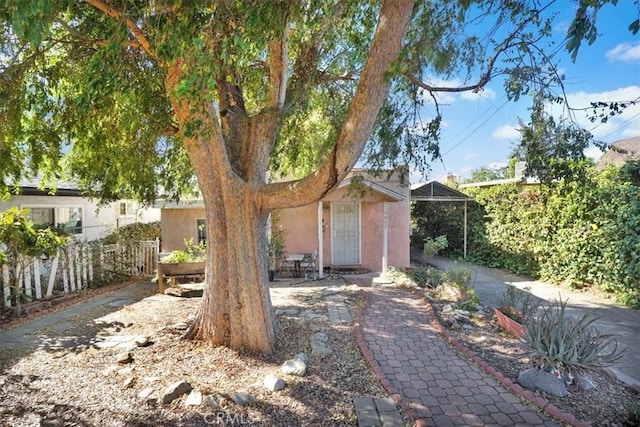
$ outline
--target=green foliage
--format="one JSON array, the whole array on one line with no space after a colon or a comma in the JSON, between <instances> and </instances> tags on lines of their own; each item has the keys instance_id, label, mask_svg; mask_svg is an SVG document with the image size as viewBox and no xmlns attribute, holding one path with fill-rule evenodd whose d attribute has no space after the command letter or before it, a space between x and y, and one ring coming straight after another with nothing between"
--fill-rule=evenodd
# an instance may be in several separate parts
<instances>
[{"instance_id":1,"label":"green foliage","mask_svg":"<svg viewBox=\"0 0 640 427\"><path fill-rule=\"evenodd\" d=\"M241 122L271 107L266 106L271 84L270 43L286 40L284 54L291 70L281 111L267 111L279 124L273 135L263 135L274 172L299 177L313 172L332 150L356 91L360 74L367 57L380 10L379 1L343 0L337 7L334 1L292 2L245 0L218 2L168 2L129 0L109 2L108 12L85 2L6 0L0 7L0 96L5 102L0 107L0 142L0 194L6 194L6 182L40 171L48 178L55 179L63 166L76 175L83 189L105 201L130 196L151 203L160 187L176 198L194 189L193 171L180 136L190 135L203 124L198 120L190 121L185 129L178 129L171 97L221 106L213 121L221 122L229 161L237 160L242 139L226 120L231 116ZM439 131L442 119L437 105L425 93L436 93L440 88L425 91L414 81L425 75L447 80L457 75L470 90L481 90L489 81L474 82L472 76L507 75L505 86L510 100L534 92L551 92L562 83L553 57L545 45L554 23L553 13L534 2L459 1L443 2L416 2L400 55L387 74L392 90L380 113L363 158L373 168L388 168L409 163L426 172L432 159L439 156ZM616 2L581 0L567 35L569 52L574 56L583 40L594 41L597 11L605 4ZM177 84L168 90L167 69L178 62L184 65ZM492 28L497 37L488 45L482 28ZM638 21L630 17L629 31L638 32ZM468 23L480 20L475 32ZM430 120L423 120L425 107L429 110Z\"/></svg>"},{"instance_id":2,"label":"green foliage","mask_svg":"<svg viewBox=\"0 0 640 427\"><path fill-rule=\"evenodd\" d=\"M273 225L268 239L267 248L267 253L269 260L270 269L275 269L275 261L284 259L286 255L285 246L285 240L287 232L285 228L278 224L278 216L273 216Z\"/></svg>"},{"instance_id":3,"label":"green foliage","mask_svg":"<svg viewBox=\"0 0 640 427\"><path fill-rule=\"evenodd\" d=\"M638 167L631 162L619 170L612 167L599 171L587 163L578 162L568 167L580 170L581 181L559 181L551 185L519 186L512 184L466 190L478 202L469 210L469 260L492 267L506 268L516 273L532 275L556 283L563 283L576 288L594 287L611 294L621 301L631 306L640 306L640 187L636 179Z\"/></svg>"},{"instance_id":4,"label":"green foliage","mask_svg":"<svg viewBox=\"0 0 640 427\"><path fill-rule=\"evenodd\" d=\"M444 255L462 255L463 249L463 241L464 219L463 204L458 202L429 202L421 201L419 202L412 202L411 209L411 215L414 231L411 238L413 247L423 247L425 239L433 239L437 236L446 236L447 241L447 245L438 252Z\"/></svg>"},{"instance_id":5,"label":"green foliage","mask_svg":"<svg viewBox=\"0 0 640 427\"><path fill-rule=\"evenodd\" d=\"M441 235L434 239L428 238L423 239L423 250L422 254L423 262L426 262L427 259L435 255L448 246L447 235Z\"/></svg>"},{"instance_id":6,"label":"green foliage","mask_svg":"<svg viewBox=\"0 0 640 427\"><path fill-rule=\"evenodd\" d=\"M422 288L434 288L442 282L442 273L438 270L432 267L420 268L403 268L391 267L384 273L383 277L401 286L418 286Z\"/></svg>"},{"instance_id":7,"label":"green foliage","mask_svg":"<svg viewBox=\"0 0 640 427\"><path fill-rule=\"evenodd\" d=\"M526 332L525 339L531 347L534 354L534 363L545 369L555 368L561 370L565 370L575 374L587 369L591 369L609 364L619 359L621 352L617 347L616 340L607 335L600 334L592 324L598 319L591 310L579 318L575 318L566 314L566 301L559 300L543 308L540 315L530 318L525 325Z\"/></svg>"},{"instance_id":8,"label":"green foliage","mask_svg":"<svg viewBox=\"0 0 640 427\"><path fill-rule=\"evenodd\" d=\"M59 248L63 248L66 243L66 238L60 236L50 229L37 229L29 219L27 210L23 210L13 207L4 212L0 213L0 265L8 263L12 272L23 271L29 262L28 257L47 256L53 255ZM25 295L19 291L22 287L19 282L20 274L10 274L9 286L17 304L17 315L20 316L20 304L23 300Z\"/></svg>"},{"instance_id":9,"label":"green foliage","mask_svg":"<svg viewBox=\"0 0 640 427\"><path fill-rule=\"evenodd\" d=\"M185 246L185 250L174 250L167 256L161 259L162 264L178 263L205 262L205 256L206 248L204 242L200 242L199 244L195 244L192 239L184 240Z\"/></svg>"},{"instance_id":10,"label":"green foliage","mask_svg":"<svg viewBox=\"0 0 640 427\"><path fill-rule=\"evenodd\" d=\"M442 275L442 282L453 286L459 289L459 293L460 297L454 306L458 309L469 311L476 311L480 300L472 285L469 284L472 276L472 272L470 269L463 267L458 267L454 265L448 268Z\"/></svg>"},{"instance_id":11,"label":"green foliage","mask_svg":"<svg viewBox=\"0 0 640 427\"><path fill-rule=\"evenodd\" d=\"M512 285L508 285L498 305L498 309L507 316L518 322L518 323L525 324L531 320L536 313L540 305L536 302L534 297L530 292L530 288L525 288L521 290Z\"/></svg>"},{"instance_id":12,"label":"green foliage","mask_svg":"<svg viewBox=\"0 0 640 427\"><path fill-rule=\"evenodd\" d=\"M122 226L117 229L112 233L103 238L102 240L104 244L109 244L122 243L124 244L141 241L149 241L161 238L160 222L152 222L150 223L135 223Z\"/></svg>"},{"instance_id":13,"label":"green foliage","mask_svg":"<svg viewBox=\"0 0 640 427\"><path fill-rule=\"evenodd\" d=\"M37 229L28 218L26 210L20 210L14 207L4 212L0 213L0 242L6 246L4 250L9 257L15 261L22 255L31 257L45 255L53 255L57 249L65 246L65 238L61 237L49 229Z\"/></svg>"}]
</instances>

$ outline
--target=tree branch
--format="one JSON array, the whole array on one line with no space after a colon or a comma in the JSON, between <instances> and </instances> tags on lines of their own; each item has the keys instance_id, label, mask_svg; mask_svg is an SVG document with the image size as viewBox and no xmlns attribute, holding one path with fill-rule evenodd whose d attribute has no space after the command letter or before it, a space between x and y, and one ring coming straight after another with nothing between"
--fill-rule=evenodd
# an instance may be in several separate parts
<instances>
[{"instance_id":1,"label":"tree branch","mask_svg":"<svg viewBox=\"0 0 640 427\"><path fill-rule=\"evenodd\" d=\"M111 6L100 0L87 0L87 3L91 5L102 12L106 15L115 18L122 19L131 33L139 43L139 47L150 56L159 61L159 59L155 51L152 47L148 39L144 33L136 24L133 20Z\"/></svg>"},{"instance_id":2,"label":"tree branch","mask_svg":"<svg viewBox=\"0 0 640 427\"><path fill-rule=\"evenodd\" d=\"M388 93L390 84L387 73L401 50L404 37L412 15L414 0L384 0L381 7L377 27L375 31L368 57L362 72L352 101L332 151L317 171L301 180L275 183L262 187L260 191L260 206L265 210L269 211L277 208L294 207L306 205L322 198L347 176L362 153L370 134L379 111Z\"/></svg>"}]
</instances>

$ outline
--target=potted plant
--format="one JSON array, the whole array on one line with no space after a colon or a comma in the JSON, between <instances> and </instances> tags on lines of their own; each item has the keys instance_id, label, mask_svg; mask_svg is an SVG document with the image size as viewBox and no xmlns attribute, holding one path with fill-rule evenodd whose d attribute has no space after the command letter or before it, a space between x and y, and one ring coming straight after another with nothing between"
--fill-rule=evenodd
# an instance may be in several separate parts
<instances>
[{"instance_id":1,"label":"potted plant","mask_svg":"<svg viewBox=\"0 0 640 427\"><path fill-rule=\"evenodd\" d=\"M286 230L282 226L278 226L273 227L269 236L267 247L269 266L268 275L269 281L274 281L275 277L275 272L276 260L280 260L284 259L286 254L285 249L285 240Z\"/></svg>"},{"instance_id":2,"label":"potted plant","mask_svg":"<svg viewBox=\"0 0 640 427\"><path fill-rule=\"evenodd\" d=\"M530 292L530 288L525 288L521 290L512 285L508 285L503 295L498 307L493 309L496 316L497 322L504 330L516 338L521 339L526 335L525 325L531 319L538 309L539 305L534 301L534 297Z\"/></svg>"},{"instance_id":3,"label":"potted plant","mask_svg":"<svg viewBox=\"0 0 640 427\"><path fill-rule=\"evenodd\" d=\"M167 276L171 278L171 285L175 287L175 277L187 275L202 275L205 271L205 246L203 242L197 245L193 243L193 239L185 240L185 250L174 250L168 255L159 260L158 265L158 276L159 292L164 293L164 277Z\"/></svg>"}]
</instances>

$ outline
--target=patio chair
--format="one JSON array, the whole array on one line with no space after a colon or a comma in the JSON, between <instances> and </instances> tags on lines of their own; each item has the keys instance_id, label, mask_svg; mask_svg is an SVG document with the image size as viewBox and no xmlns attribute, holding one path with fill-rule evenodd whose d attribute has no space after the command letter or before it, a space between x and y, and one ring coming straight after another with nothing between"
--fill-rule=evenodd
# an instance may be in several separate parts
<instances>
[{"instance_id":1,"label":"patio chair","mask_svg":"<svg viewBox=\"0 0 640 427\"><path fill-rule=\"evenodd\" d=\"M316 278L316 259L318 254L317 250L310 254L306 254L300 264L301 274L305 277L307 277L307 273L313 273L313 277Z\"/></svg>"},{"instance_id":2,"label":"patio chair","mask_svg":"<svg viewBox=\"0 0 640 427\"><path fill-rule=\"evenodd\" d=\"M295 270L295 264L293 261L289 261L284 257L280 259L278 273L278 277L280 278L284 278L286 273L288 278L294 277L293 276L293 274Z\"/></svg>"}]
</instances>

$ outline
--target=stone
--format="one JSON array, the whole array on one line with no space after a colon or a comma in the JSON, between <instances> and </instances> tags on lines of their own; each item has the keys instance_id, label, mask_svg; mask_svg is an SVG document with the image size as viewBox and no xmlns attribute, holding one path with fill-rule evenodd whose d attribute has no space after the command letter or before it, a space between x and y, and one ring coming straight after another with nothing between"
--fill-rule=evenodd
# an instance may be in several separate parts
<instances>
[{"instance_id":1,"label":"stone","mask_svg":"<svg viewBox=\"0 0 640 427\"><path fill-rule=\"evenodd\" d=\"M185 330L189 327L188 323L184 322L179 322L172 325L171 328L177 330Z\"/></svg>"},{"instance_id":2,"label":"stone","mask_svg":"<svg viewBox=\"0 0 640 427\"><path fill-rule=\"evenodd\" d=\"M107 368L106 368L101 372L103 376L109 376L113 374L118 371L118 367L116 366L111 366Z\"/></svg>"},{"instance_id":3,"label":"stone","mask_svg":"<svg viewBox=\"0 0 640 427\"><path fill-rule=\"evenodd\" d=\"M203 400L202 395L200 391L194 389L190 392L185 401L185 406L199 406L201 405Z\"/></svg>"},{"instance_id":4,"label":"stone","mask_svg":"<svg viewBox=\"0 0 640 427\"><path fill-rule=\"evenodd\" d=\"M273 392L282 390L285 386L285 382L283 379L271 374L270 374L265 377L265 378L263 382L263 386L268 390Z\"/></svg>"},{"instance_id":5,"label":"stone","mask_svg":"<svg viewBox=\"0 0 640 427\"><path fill-rule=\"evenodd\" d=\"M305 362L296 358L297 359L292 359L284 362L281 368L282 373L290 375L299 376L305 376L307 367L306 362Z\"/></svg>"},{"instance_id":6,"label":"stone","mask_svg":"<svg viewBox=\"0 0 640 427\"><path fill-rule=\"evenodd\" d=\"M321 324L316 323L312 323L308 326L311 331L316 332L323 330L323 325Z\"/></svg>"},{"instance_id":7,"label":"stone","mask_svg":"<svg viewBox=\"0 0 640 427\"><path fill-rule=\"evenodd\" d=\"M318 341L324 343L326 343L328 340L328 335L322 332L316 332L318 333L314 333L311 337L311 341Z\"/></svg>"},{"instance_id":8,"label":"stone","mask_svg":"<svg viewBox=\"0 0 640 427\"><path fill-rule=\"evenodd\" d=\"M456 321L461 322L459 323L471 324L473 323L469 316L466 316L462 314L456 313L454 313L452 317L456 319Z\"/></svg>"},{"instance_id":9,"label":"stone","mask_svg":"<svg viewBox=\"0 0 640 427\"><path fill-rule=\"evenodd\" d=\"M295 358L296 359L300 360L305 363L308 363L309 359L309 357L306 353L302 352L300 353L298 353Z\"/></svg>"},{"instance_id":10,"label":"stone","mask_svg":"<svg viewBox=\"0 0 640 427\"><path fill-rule=\"evenodd\" d=\"M444 313L450 313L454 310L453 309L452 305L448 304L446 305L444 305L441 310Z\"/></svg>"},{"instance_id":11,"label":"stone","mask_svg":"<svg viewBox=\"0 0 640 427\"><path fill-rule=\"evenodd\" d=\"M468 324L463 324L462 327L462 329L467 330L472 330L475 328L472 325Z\"/></svg>"},{"instance_id":12,"label":"stone","mask_svg":"<svg viewBox=\"0 0 640 427\"><path fill-rule=\"evenodd\" d=\"M206 407L214 411L221 407L226 399L224 397L218 394L213 394L215 395L206 395L203 400Z\"/></svg>"},{"instance_id":13,"label":"stone","mask_svg":"<svg viewBox=\"0 0 640 427\"><path fill-rule=\"evenodd\" d=\"M123 388L127 389L132 388L134 383L135 379L134 377L128 377L123 383Z\"/></svg>"},{"instance_id":14,"label":"stone","mask_svg":"<svg viewBox=\"0 0 640 427\"><path fill-rule=\"evenodd\" d=\"M126 376L132 374L134 370L134 367L132 366L128 366L119 370L118 373L120 375Z\"/></svg>"},{"instance_id":15,"label":"stone","mask_svg":"<svg viewBox=\"0 0 640 427\"><path fill-rule=\"evenodd\" d=\"M235 403L239 405L243 405L248 404L254 401L254 397L250 395L246 394L244 394L236 393L231 396L231 398Z\"/></svg>"},{"instance_id":16,"label":"stone","mask_svg":"<svg viewBox=\"0 0 640 427\"><path fill-rule=\"evenodd\" d=\"M150 404L155 404L157 401L157 397L153 396L154 390L152 387L147 387L143 389L138 393L138 398Z\"/></svg>"},{"instance_id":17,"label":"stone","mask_svg":"<svg viewBox=\"0 0 640 427\"><path fill-rule=\"evenodd\" d=\"M471 314L470 312L466 310L457 309L454 311L454 315L458 316L463 316L468 318L472 315Z\"/></svg>"},{"instance_id":18,"label":"stone","mask_svg":"<svg viewBox=\"0 0 640 427\"><path fill-rule=\"evenodd\" d=\"M331 349L327 347L320 347L312 349L311 356L320 360L324 359L324 358L332 353Z\"/></svg>"},{"instance_id":19,"label":"stone","mask_svg":"<svg viewBox=\"0 0 640 427\"><path fill-rule=\"evenodd\" d=\"M152 344L151 339L149 336L141 336L137 338L134 341L137 347L146 347Z\"/></svg>"},{"instance_id":20,"label":"stone","mask_svg":"<svg viewBox=\"0 0 640 427\"><path fill-rule=\"evenodd\" d=\"M289 308L287 309L277 309L275 314L280 315L295 316L299 314L299 309Z\"/></svg>"},{"instance_id":21,"label":"stone","mask_svg":"<svg viewBox=\"0 0 640 427\"><path fill-rule=\"evenodd\" d=\"M132 363L134 359L133 360L133 356L131 352L124 352L122 353L121 353L116 356L116 360L118 364L125 364Z\"/></svg>"},{"instance_id":22,"label":"stone","mask_svg":"<svg viewBox=\"0 0 640 427\"><path fill-rule=\"evenodd\" d=\"M563 382L550 373L540 369L531 368L521 372L518 376L517 382L522 386L528 389L538 389L554 396L561 397L568 395L568 392Z\"/></svg>"},{"instance_id":23,"label":"stone","mask_svg":"<svg viewBox=\"0 0 640 427\"><path fill-rule=\"evenodd\" d=\"M575 378L576 384L581 390L586 391L594 390L596 387L596 385L590 375L586 374L582 374L580 375L579 375Z\"/></svg>"},{"instance_id":24,"label":"stone","mask_svg":"<svg viewBox=\"0 0 640 427\"><path fill-rule=\"evenodd\" d=\"M183 380L174 383L166 387L163 393L161 400L162 404L167 404L171 402L177 398L189 392L194 388L187 382Z\"/></svg>"}]
</instances>

